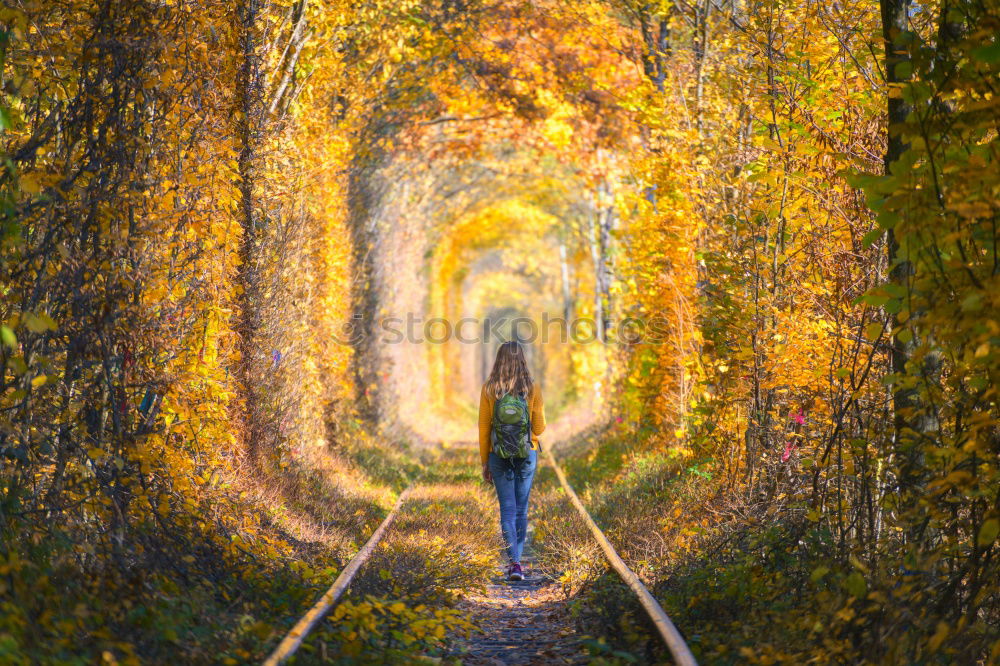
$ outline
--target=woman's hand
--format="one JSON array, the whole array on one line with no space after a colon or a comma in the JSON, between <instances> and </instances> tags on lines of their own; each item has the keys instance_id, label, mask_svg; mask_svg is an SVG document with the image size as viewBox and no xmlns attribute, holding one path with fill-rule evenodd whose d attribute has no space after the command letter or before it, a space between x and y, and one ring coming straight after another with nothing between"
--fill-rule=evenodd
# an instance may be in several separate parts
<instances>
[{"instance_id":1,"label":"woman's hand","mask_svg":"<svg viewBox=\"0 0 1000 666\"><path fill-rule=\"evenodd\" d=\"M482 476L484 482L489 484L493 482L492 474L489 468L488 463L483 463L482 468Z\"/></svg>"}]
</instances>

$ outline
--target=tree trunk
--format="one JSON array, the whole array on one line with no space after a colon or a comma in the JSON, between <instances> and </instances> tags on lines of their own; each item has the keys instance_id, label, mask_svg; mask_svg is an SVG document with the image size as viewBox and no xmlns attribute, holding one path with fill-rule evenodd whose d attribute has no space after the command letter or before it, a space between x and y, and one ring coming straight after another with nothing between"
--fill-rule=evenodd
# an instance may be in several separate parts
<instances>
[{"instance_id":1,"label":"tree trunk","mask_svg":"<svg viewBox=\"0 0 1000 666\"><path fill-rule=\"evenodd\" d=\"M647 77L656 87L659 93L663 93L665 89L666 70L665 61L670 52L670 33L669 26L670 16L674 10L674 4L670 5L669 13L665 16L659 18L657 22L657 30L655 35L652 24L654 20L649 13L653 6L649 3L641 6L638 11L641 32L645 48L642 57L644 72Z\"/></svg>"},{"instance_id":2,"label":"tree trunk","mask_svg":"<svg viewBox=\"0 0 1000 666\"><path fill-rule=\"evenodd\" d=\"M892 88L909 78L901 76L897 66L910 60L908 56L896 43L908 28L909 0L880 0L885 54L885 66L887 82L890 87L887 104L888 139L884 162L885 174L889 173L892 165L908 148L901 134L901 126L910 112L910 106ZM908 388L899 388L893 390L894 424L894 441L899 442L904 428L908 425L906 415L916 403L916 390ZM887 251L890 277L893 281L903 284L908 283L912 274L912 263L899 260L900 249L894 229L887 229ZM915 345L914 339L906 342L897 335L891 341L890 368L892 373L900 375L905 374L905 367ZM892 315L892 324L895 329L899 324L897 315Z\"/></svg>"},{"instance_id":3,"label":"tree trunk","mask_svg":"<svg viewBox=\"0 0 1000 666\"><path fill-rule=\"evenodd\" d=\"M607 341L607 332L611 324L613 313L611 286L613 271L611 255L611 233L614 228L616 218L613 203L603 204L613 195L610 185L605 178L599 185L595 200L595 209L592 221L590 248L595 277L594 314L597 338L602 341Z\"/></svg>"},{"instance_id":4,"label":"tree trunk","mask_svg":"<svg viewBox=\"0 0 1000 666\"><path fill-rule=\"evenodd\" d=\"M564 330L569 330L571 319L573 312L573 305L569 276L569 267L565 242L560 239L559 249L561 276L561 282L563 305Z\"/></svg>"},{"instance_id":5,"label":"tree trunk","mask_svg":"<svg viewBox=\"0 0 1000 666\"><path fill-rule=\"evenodd\" d=\"M705 0L703 6L695 5L695 30L696 34L694 47L696 88L695 93L695 120L696 128L699 138L702 138L703 126L704 67L707 55L708 43L708 23L712 7L711 0Z\"/></svg>"},{"instance_id":6,"label":"tree trunk","mask_svg":"<svg viewBox=\"0 0 1000 666\"><path fill-rule=\"evenodd\" d=\"M939 426L936 415L930 405L922 404L918 387L901 386L898 382L893 390L894 432L895 449L900 457L899 491L919 490L924 462L924 440L933 437ZM885 68L889 85L896 88L910 79L910 67L899 68L900 64L909 62L905 41L908 25L909 0L880 0L885 48ZM892 166L909 148L902 134L902 126L912 109L897 91L890 90L888 102L888 142L884 161L885 173L890 173ZM912 290L914 267L912 263L896 229L887 229L887 253L890 281L905 287L908 293ZM907 364L914 356L921 342L917 332L911 329L909 337L901 337L901 323L898 314L893 313L890 320L893 330L900 330L891 338L890 367L893 374L900 376L907 374ZM928 354L921 372L928 377L938 373L935 354ZM918 313L910 311L908 320L915 321ZM951 29L942 26L942 35Z\"/></svg>"},{"instance_id":7,"label":"tree trunk","mask_svg":"<svg viewBox=\"0 0 1000 666\"><path fill-rule=\"evenodd\" d=\"M294 25L276 71L282 77L271 95L267 113L272 116L282 108L287 108L288 101L294 96L287 93L294 77L298 60L307 37L306 26L306 0L301 0L293 6Z\"/></svg>"},{"instance_id":8,"label":"tree trunk","mask_svg":"<svg viewBox=\"0 0 1000 666\"><path fill-rule=\"evenodd\" d=\"M595 337L603 341L604 321L603 297L604 289L603 279L604 275L603 269L604 259L600 242L600 208L597 204L592 217L589 244L594 276L594 317Z\"/></svg>"},{"instance_id":9,"label":"tree trunk","mask_svg":"<svg viewBox=\"0 0 1000 666\"><path fill-rule=\"evenodd\" d=\"M263 439L262 416L259 412L260 403L258 371L259 335L262 323L261 302L262 267L260 254L265 220L258 214L255 187L259 169L258 148L263 107L258 36L259 0L241 0L234 13L240 58L236 76L235 132L239 149L237 164L239 199L238 217L243 232L239 250L240 265L236 277L238 298L235 329L238 336L239 361L236 365L236 375L241 400L245 450L253 461L259 461Z\"/></svg>"}]
</instances>

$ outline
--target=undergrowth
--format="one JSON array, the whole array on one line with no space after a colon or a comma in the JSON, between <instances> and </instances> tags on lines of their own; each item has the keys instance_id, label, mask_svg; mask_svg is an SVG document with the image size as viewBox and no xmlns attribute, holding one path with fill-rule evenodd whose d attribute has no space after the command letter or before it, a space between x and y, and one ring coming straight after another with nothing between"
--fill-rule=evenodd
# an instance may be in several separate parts
<instances>
[{"instance_id":1,"label":"undergrowth","mask_svg":"<svg viewBox=\"0 0 1000 666\"><path fill-rule=\"evenodd\" d=\"M922 572L891 570L855 557L790 489L797 480L776 468L771 483L749 489L724 483L710 457L698 458L679 449L653 449L622 427L593 432L575 441L563 466L585 504L630 567L637 572L680 630L700 663L902 663L928 636L936 649L949 637L949 626L943 622L928 625L924 617L927 607L906 605L916 599L931 603L932 597L918 591ZM570 517L571 507L564 502L558 514L547 515L539 532L548 569L563 572L562 582L573 592L579 629L604 642L607 653L618 651L623 661L668 662L668 655L634 596L607 567L584 526ZM998 630L982 618L959 621L974 640L952 644L921 663L998 663ZM983 646L993 644L992 656L982 661ZM904 610L890 612L891 603Z\"/></svg>"},{"instance_id":2,"label":"undergrowth","mask_svg":"<svg viewBox=\"0 0 1000 666\"><path fill-rule=\"evenodd\" d=\"M355 461L377 444L360 431L330 451L283 461L272 470L206 469L198 484L159 499L159 512L138 512L129 526L130 549L104 553L104 540L89 540L67 525L41 538L18 538L8 543L9 555L0 567L0 664L167 663L244 663L261 660L268 645L285 633L287 623L311 604L384 517L395 493L383 479L407 474L387 450L380 479Z\"/></svg>"}]
</instances>

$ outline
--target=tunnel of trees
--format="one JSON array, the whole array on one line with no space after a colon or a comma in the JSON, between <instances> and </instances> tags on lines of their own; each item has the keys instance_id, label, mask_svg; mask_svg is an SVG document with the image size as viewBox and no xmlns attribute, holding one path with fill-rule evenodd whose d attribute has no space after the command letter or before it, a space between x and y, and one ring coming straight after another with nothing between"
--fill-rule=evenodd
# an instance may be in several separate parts
<instances>
[{"instance_id":1,"label":"tunnel of trees","mask_svg":"<svg viewBox=\"0 0 1000 666\"><path fill-rule=\"evenodd\" d=\"M992 0L840 0L432 0L9 0L0 7L0 661L7 663L242 663L260 660L370 534L404 486L455 465L455 478L416 498L430 513L402 521L401 535L326 626L304 660L453 658L453 637L471 629L457 600L491 567L489 530L473 447L479 390L500 340L523 339L552 424L547 434L595 517L706 663L995 663L1000 657L1000 258L1000 90L1000 7ZM580 610L579 623L606 664L665 659L646 624L580 530L556 514L539 520L538 547Z\"/></svg>"}]
</instances>

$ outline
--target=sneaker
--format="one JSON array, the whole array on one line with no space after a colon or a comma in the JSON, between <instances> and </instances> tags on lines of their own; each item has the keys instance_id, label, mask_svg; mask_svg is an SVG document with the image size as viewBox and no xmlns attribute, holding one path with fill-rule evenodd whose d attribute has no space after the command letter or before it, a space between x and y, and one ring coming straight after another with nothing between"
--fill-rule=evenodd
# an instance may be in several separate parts
<instances>
[{"instance_id":1,"label":"sneaker","mask_svg":"<svg viewBox=\"0 0 1000 666\"><path fill-rule=\"evenodd\" d=\"M508 577L510 581L524 581L524 576L521 564L516 562L510 565Z\"/></svg>"}]
</instances>

